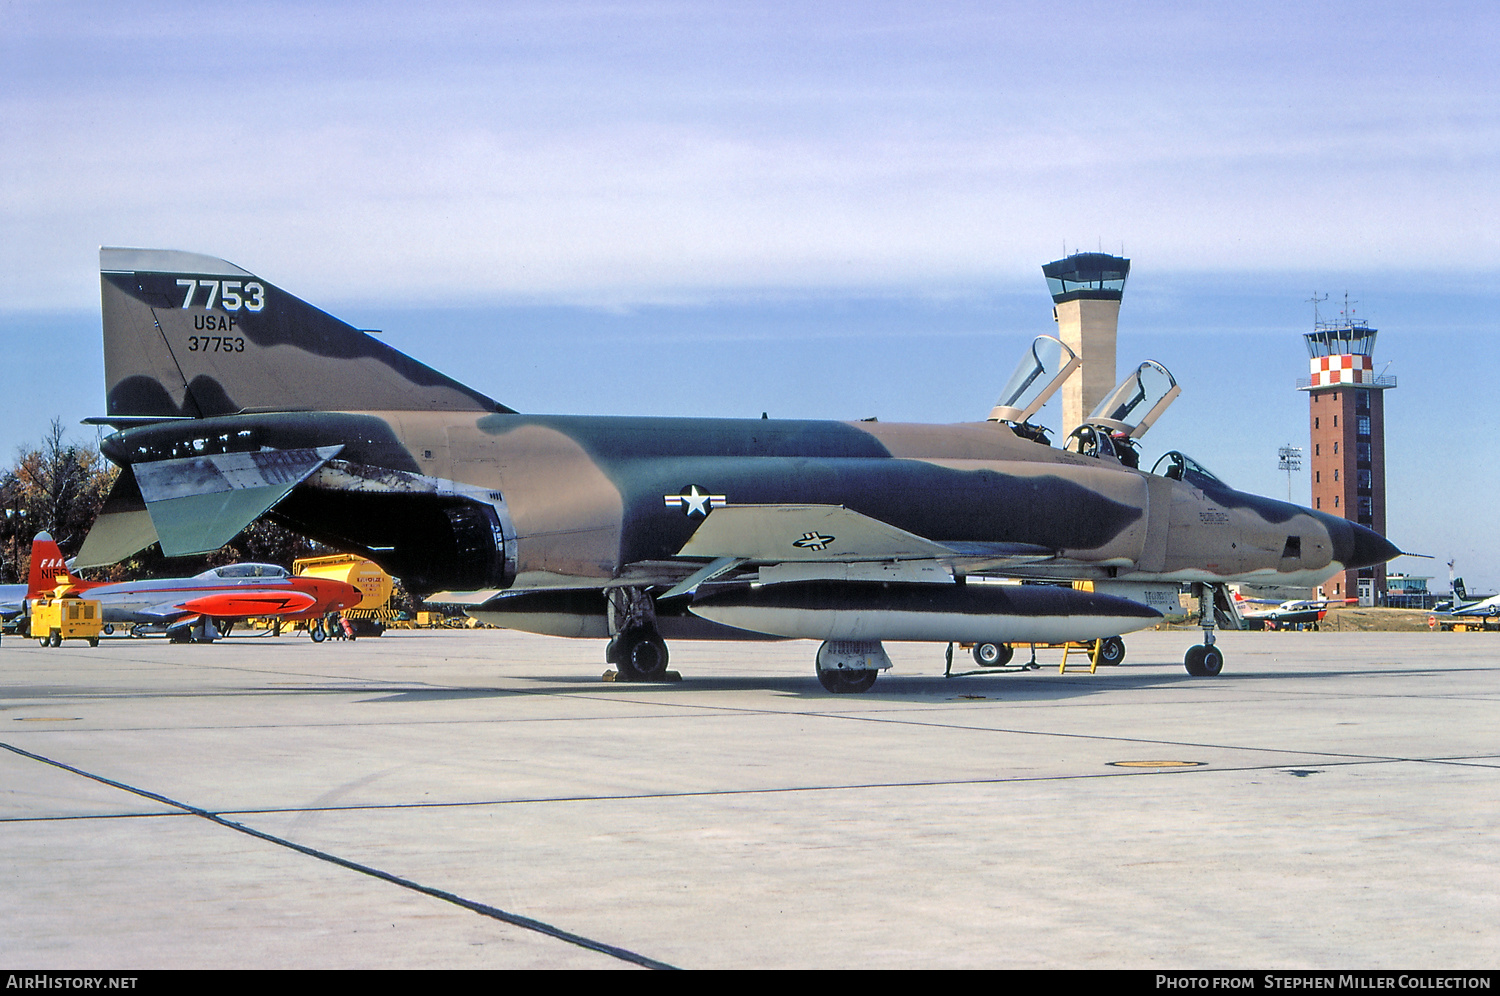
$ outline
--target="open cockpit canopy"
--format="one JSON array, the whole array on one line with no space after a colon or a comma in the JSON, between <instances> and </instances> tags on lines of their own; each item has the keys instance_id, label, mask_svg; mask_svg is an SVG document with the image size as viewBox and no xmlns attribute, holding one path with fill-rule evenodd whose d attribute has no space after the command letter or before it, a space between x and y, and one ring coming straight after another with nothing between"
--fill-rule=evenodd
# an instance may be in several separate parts
<instances>
[{"instance_id":1,"label":"open cockpit canopy","mask_svg":"<svg viewBox=\"0 0 1500 996\"><path fill-rule=\"evenodd\" d=\"M1152 468L1152 474L1187 483L1200 488L1206 487L1228 488L1222 480L1191 458L1178 451L1169 451L1160 458Z\"/></svg>"}]
</instances>

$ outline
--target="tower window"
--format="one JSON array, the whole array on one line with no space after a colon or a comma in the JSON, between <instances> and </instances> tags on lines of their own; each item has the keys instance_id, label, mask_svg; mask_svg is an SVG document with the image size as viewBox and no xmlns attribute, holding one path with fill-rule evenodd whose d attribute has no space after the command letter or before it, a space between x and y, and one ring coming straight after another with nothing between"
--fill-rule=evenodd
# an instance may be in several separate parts
<instances>
[{"instance_id":1,"label":"tower window","mask_svg":"<svg viewBox=\"0 0 1500 996\"><path fill-rule=\"evenodd\" d=\"M1338 416L1334 414L1333 419L1333 427L1338 428Z\"/></svg>"},{"instance_id":2,"label":"tower window","mask_svg":"<svg viewBox=\"0 0 1500 996\"><path fill-rule=\"evenodd\" d=\"M1315 430L1319 428L1319 418L1315 417L1314 422L1314 428Z\"/></svg>"},{"instance_id":3,"label":"tower window","mask_svg":"<svg viewBox=\"0 0 1500 996\"><path fill-rule=\"evenodd\" d=\"M1371 433L1371 424L1369 416L1359 416L1357 420L1357 434L1368 437Z\"/></svg>"}]
</instances>

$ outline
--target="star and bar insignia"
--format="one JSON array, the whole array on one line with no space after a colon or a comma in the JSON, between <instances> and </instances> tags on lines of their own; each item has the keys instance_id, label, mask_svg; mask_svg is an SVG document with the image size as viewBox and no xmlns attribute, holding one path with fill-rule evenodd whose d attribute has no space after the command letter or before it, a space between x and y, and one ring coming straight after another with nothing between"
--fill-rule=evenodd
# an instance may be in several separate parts
<instances>
[{"instance_id":1,"label":"star and bar insignia","mask_svg":"<svg viewBox=\"0 0 1500 996\"><path fill-rule=\"evenodd\" d=\"M722 507L728 503L726 495L707 494L695 484L683 489L680 494L668 494L664 496L665 507L682 507L688 516L696 515L706 517L712 509Z\"/></svg>"},{"instance_id":2,"label":"star and bar insignia","mask_svg":"<svg viewBox=\"0 0 1500 996\"><path fill-rule=\"evenodd\" d=\"M821 551L834 542L836 538L832 536L815 532L806 532L800 539L793 541L793 546L804 549L809 549L815 551Z\"/></svg>"}]
</instances>

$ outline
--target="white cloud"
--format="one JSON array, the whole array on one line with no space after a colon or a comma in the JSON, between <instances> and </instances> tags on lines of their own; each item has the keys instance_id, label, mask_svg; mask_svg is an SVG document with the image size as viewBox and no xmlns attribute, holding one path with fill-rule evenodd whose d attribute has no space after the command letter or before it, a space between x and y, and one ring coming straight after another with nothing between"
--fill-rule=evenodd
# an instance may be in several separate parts
<instances>
[{"instance_id":1,"label":"white cloud","mask_svg":"<svg viewBox=\"0 0 1500 996\"><path fill-rule=\"evenodd\" d=\"M248 6L230 19L169 12L153 21L120 13L45 17L27 5L0 107L0 306L83 305L97 292L85 260L99 243L160 245L217 253L265 273L294 272L324 293L435 301L510 298L631 301L772 287L943 288L1031 279L1037 262L1072 247L1119 247L1171 269L1434 268L1458 256L1491 270L1500 265L1500 243L1483 219L1495 216L1496 121L1487 60L1464 60L1493 14L1478 5L1417 19L1415 6L1325 4L1206 15L1197 4L1124 11L1103 4L1062 23L1050 5L946 6L915 20L906 6L802 7L641 5L450 7L419 17L394 7Z\"/></svg>"}]
</instances>

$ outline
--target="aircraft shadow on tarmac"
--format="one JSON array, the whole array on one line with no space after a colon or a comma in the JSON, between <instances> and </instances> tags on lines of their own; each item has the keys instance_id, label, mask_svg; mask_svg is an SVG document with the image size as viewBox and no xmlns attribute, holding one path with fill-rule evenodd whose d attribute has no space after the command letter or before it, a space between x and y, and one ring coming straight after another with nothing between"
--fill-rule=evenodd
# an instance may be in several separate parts
<instances>
[{"instance_id":1,"label":"aircraft shadow on tarmac","mask_svg":"<svg viewBox=\"0 0 1500 996\"><path fill-rule=\"evenodd\" d=\"M1374 675L1385 677L1419 677L1486 668L1402 667L1304 671L1272 669L1221 675L1210 685L1187 674L1116 671L1106 674L1059 674L1045 666L1041 671L956 675L950 678L928 674L883 676L872 690L857 696L830 697L813 677L795 676L712 675L701 673L679 682L604 682L595 676L576 674L510 677L506 680L522 682L531 687L503 688L491 686L414 688L378 694L362 701L382 703L547 694L630 695L667 696L698 692L758 691L813 700L825 706L840 702L972 700L977 697L1018 702L1060 701L1094 695L1156 689L1205 688L1217 683L1272 679L1280 683Z\"/></svg>"}]
</instances>

